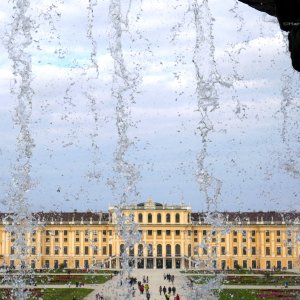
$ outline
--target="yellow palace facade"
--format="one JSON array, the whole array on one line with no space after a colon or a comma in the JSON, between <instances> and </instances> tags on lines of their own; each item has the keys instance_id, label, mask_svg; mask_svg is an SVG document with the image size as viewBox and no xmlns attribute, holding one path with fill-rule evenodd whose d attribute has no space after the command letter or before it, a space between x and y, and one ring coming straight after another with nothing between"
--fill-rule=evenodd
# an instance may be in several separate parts
<instances>
[{"instance_id":1,"label":"yellow palace facade","mask_svg":"<svg viewBox=\"0 0 300 300\"><path fill-rule=\"evenodd\" d=\"M300 270L300 212L251 212L243 213L223 212L210 216L205 213L193 213L191 207L183 205L165 205L154 202L150 199L146 202L122 208L122 213L126 216L130 216L135 223L139 224L140 242L129 249L124 250L124 244L118 233L116 221L116 208L112 207L105 213L80 212L42 213L35 213L36 227L32 233L27 236L29 252L28 256L29 264L35 269L65 267L70 269L97 268L119 269L122 265L122 250L127 252L135 268L222 269L246 268L257 269L277 269ZM16 234L7 232L6 227L10 220L3 212L1 216L0 239L0 265L18 267L19 263L15 255L14 242Z\"/></svg>"}]
</instances>

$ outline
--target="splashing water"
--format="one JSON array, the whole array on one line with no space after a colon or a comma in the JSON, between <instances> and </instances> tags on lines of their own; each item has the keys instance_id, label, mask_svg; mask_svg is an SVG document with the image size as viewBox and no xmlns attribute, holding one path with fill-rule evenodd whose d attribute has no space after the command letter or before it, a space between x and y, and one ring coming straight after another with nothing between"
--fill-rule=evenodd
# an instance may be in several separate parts
<instances>
[{"instance_id":1,"label":"splashing water","mask_svg":"<svg viewBox=\"0 0 300 300\"><path fill-rule=\"evenodd\" d=\"M197 107L201 117L199 124L197 128L200 134L202 143L202 148L197 158L197 179L201 191L204 192L208 214L206 219L213 227L216 222L215 218L212 218L211 211L217 211L218 203L218 199L221 193L222 181L211 174L205 164L208 153L209 135L214 129L210 116L219 106L218 99L217 84L230 85L223 83L217 70L214 54L215 50L213 32L213 24L214 20L211 13L209 5L207 0L198 1L196 0L190 3L190 11L192 12L195 29L195 42L193 60L195 70L196 82L196 87ZM196 286L189 296L193 299L216 299L212 289L221 288L221 278L217 277L215 282L209 281L203 290ZM213 267L215 259L213 252L207 263L209 267ZM196 265L204 262L198 261Z\"/></svg>"},{"instance_id":2,"label":"splashing water","mask_svg":"<svg viewBox=\"0 0 300 300\"><path fill-rule=\"evenodd\" d=\"M94 131L90 134L93 157L92 166L89 171L87 175L89 180L94 179L98 181L102 177L98 167L100 162L99 155L100 150L96 140L99 135L99 120L100 116L97 110L97 97L93 93L94 88L90 85L87 92L84 93L89 102L90 110L93 119L94 125ZM85 72L87 74L92 73L88 80L89 83L93 79L97 80L99 77L99 66L97 60L97 42L94 36L94 11L97 7L98 1L96 0L89 0L87 9L88 11L87 20L88 18L87 30L86 35L90 42L91 47L90 56L90 64Z\"/></svg>"},{"instance_id":3,"label":"splashing water","mask_svg":"<svg viewBox=\"0 0 300 300\"><path fill-rule=\"evenodd\" d=\"M17 139L17 157L12 176L12 181L10 189L8 193L8 205L9 211L14 213L8 215L6 219L6 229L13 237L12 248L14 253L11 257L15 261L18 271L17 275L12 277L12 282L13 290L12 297L19 299L26 299L30 293L24 291L25 283L29 270L28 255L29 249L27 241L29 235L33 230L33 222L29 208L26 195L33 185L31 177L31 160L34 143L30 129L30 124L32 108L32 100L34 92L31 86L32 79L31 56L28 50L32 43L32 38L31 33L33 26L33 22L28 14L30 7L30 1L26 0L16 0L12 2L14 9L7 40L5 43L12 65L14 78L14 84L11 92L17 97L17 104L15 110L14 122L19 129L19 133Z\"/></svg>"},{"instance_id":4,"label":"splashing water","mask_svg":"<svg viewBox=\"0 0 300 300\"><path fill-rule=\"evenodd\" d=\"M204 191L208 211L217 208L217 201L220 194L222 185L221 181L210 174L208 169L205 166L205 161L207 156L208 140L209 135L213 130L213 125L208 115L218 108L218 96L216 88L216 85L221 82L220 77L216 69L216 64L214 56L214 49L212 29L213 20L208 3L206 0L199 2L194 0L191 5L191 9L193 14L196 34L196 39L194 49L193 63L195 68L196 76L196 85L197 107L201 117L198 129L201 135L202 149L198 156L197 161L198 169L197 174L197 178L201 191Z\"/></svg>"},{"instance_id":5,"label":"splashing water","mask_svg":"<svg viewBox=\"0 0 300 300\"><path fill-rule=\"evenodd\" d=\"M133 218L123 215L122 210L126 205L132 196L134 199L137 195L136 190L136 184L140 176L134 164L129 161L126 156L129 149L133 143L128 136L128 131L131 126L130 113L131 115L130 107L134 100L134 94L137 84L136 79L127 69L124 57L122 39L124 32L128 31L128 16L130 12L131 1L129 1L127 11L123 14L120 0L110 0L109 13L112 26L110 40L110 51L114 64L114 70L112 91L112 95L116 100L116 125L118 133L118 145L115 154L115 167L116 179L113 183L118 202L115 212L117 231L124 244L124 248L121 255L122 263L122 268L120 282L126 282L126 278L130 275L132 267L130 262L129 253L129 249L140 240L140 236ZM131 295L131 291L129 285L125 286L124 299L130 299Z\"/></svg>"}]
</instances>

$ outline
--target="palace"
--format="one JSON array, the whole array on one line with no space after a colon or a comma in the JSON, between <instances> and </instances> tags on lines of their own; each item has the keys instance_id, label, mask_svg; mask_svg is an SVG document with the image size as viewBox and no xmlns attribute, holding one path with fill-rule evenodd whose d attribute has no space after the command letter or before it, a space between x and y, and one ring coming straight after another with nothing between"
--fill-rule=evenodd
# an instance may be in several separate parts
<instances>
[{"instance_id":1,"label":"palace","mask_svg":"<svg viewBox=\"0 0 300 300\"><path fill-rule=\"evenodd\" d=\"M150 199L144 203L122 207L123 216L131 216L132 220L139 224L141 241L128 250L128 254L136 268L161 268L202 269L212 268L221 269L246 268L257 269L299 269L300 242L299 238L300 218L300 212L223 212L211 216L204 213L193 213L191 207L183 205L165 205L154 202ZM62 265L67 268L86 268L99 267L113 269L119 269L122 265L122 251L124 251L124 244L117 230L116 217L116 207L110 207L107 213L78 212L44 213L34 213L33 217L36 221L36 229L28 235L28 243L30 247L29 262L33 268L39 269L46 268L58 268ZM2 213L0 229L0 265L5 266L12 266L17 267L21 263L16 260L13 245L15 239L14 232L6 232L6 225L10 223L8 214Z\"/></svg>"}]
</instances>

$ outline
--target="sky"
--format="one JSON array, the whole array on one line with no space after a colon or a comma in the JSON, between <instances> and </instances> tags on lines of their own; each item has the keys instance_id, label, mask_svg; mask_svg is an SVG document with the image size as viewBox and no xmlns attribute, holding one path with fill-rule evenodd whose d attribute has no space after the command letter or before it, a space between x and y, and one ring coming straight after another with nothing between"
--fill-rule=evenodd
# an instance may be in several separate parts
<instances>
[{"instance_id":1,"label":"sky","mask_svg":"<svg viewBox=\"0 0 300 300\"><path fill-rule=\"evenodd\" d=\"M33 211L47 210L64 211L105 210L119 201L111 189L111 182L116 178L114 157L118 147L118 134L116 124L116 100L112 95L114 62L109 49L114 42L108 1L93 0L93 18L85 0L56 0L32 1L28 14L32 21L32 43L26 50L31 57L33 98L30 130L35 145L31 160L31 175L33 186L27 194L27 203ZM210 0L209 5L213 20L206 21L212 26L212 39L203 40L203 50L213 43L216 70L224 84L215 84L218 106L214 111L207 113L214 129L208 135L207 154L203 163L211 176L218 179L222 185L216 208L223 211L280 210L299 210L300 175L299 90L299 74L292 69L286 42L286 33L281 32L276 19L233 0L224 1ZM139 177L136 184L137 195L128 201L143 202L150 198L157 202L172 204L184 203L192 206L193 211L207 211L207 200L198 183L197 172L197 158L203 146L198 128L201 118L196 90L197 81L193 59L195 44L195 26L193 13L189 8L192 1L132 0L130 6L128 1L122 1L122 18L128 17L128 30L122 33L123 56L129 75L135 79L134 101L129 102L128 137L132 143L126 154L126 159L134 165ZM5 44L12 20L13 2L0 1L1 41L0 54L0 209L6 211L10 200L7 196L16 159L19 126L13 121L17 102L16 95L10 92L13 84L12 62L9 58ZM203 51L199 61L205 71L207 67L207 52Z\"/></svg>"}]
</instances>

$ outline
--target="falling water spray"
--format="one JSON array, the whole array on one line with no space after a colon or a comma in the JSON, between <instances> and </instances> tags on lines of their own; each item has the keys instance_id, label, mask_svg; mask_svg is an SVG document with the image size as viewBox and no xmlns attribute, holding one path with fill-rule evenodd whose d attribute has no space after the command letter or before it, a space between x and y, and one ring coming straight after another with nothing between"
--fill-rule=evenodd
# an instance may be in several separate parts
<instances>
[{"instance_id":1,"label":"falling water spray","mask_svg":"<svg viewBox=\"0 0 300 300\"><path fill-rule=\"evenodd\" d=\"M31 56L29 52L29 48L32 43L32 39L31 32L33 28L33 22L29 16L30 0L12 0L13 8L12 22L10 24L10 31L5 42L9 57L12 63L12 71L14 78L13 86L11 91L17 100L14 116L14 122L19 131L17 139L17 157L12 174L12 181L10 189L8 193L8 208L10 213L6 220L6 231L10 233L13 253L10 258L14 260L18 270L17 275L12 277L13 292L12 298L21 300L29 298L28 292L24 292L25 285L29 270L29 264L28 260L29 254L28 239L33 230L33 222L27 198L27 194L32 187L31 170L31 160L34 143L30 129L32 106L32 100L34 92L31 86L32 78Z\"/></svg>"},{"instance_id":2,"label":"falling water spray","mask_svg":"<svg viewBox=\"0 0 300 300\"><path fill-rule=\"evenodd\" d=\"M113 59L114 69L112 91L112 95L116 102L116 124L118 135L117 148L115 152L115 165L114 169L116 176L114 184L113 183L115 195L118 199L118 203L115 209L115 220L117 231L124 246L121 253L122 267L120 282L125 283L126 278L129 276L132 268L130 263L129 250L132 247L141 239L132 215L124 216L122 210L132 200L137 197L136 188L136 184L140 176L134 164L129 161L127 157L129 149L133 144L128 135L128 131L132 126L130 106L134 103L134 95L137 85L137 77L128 70L125 62L123 46L123 36L124 32L128 32L128 17L131 5L131 1L129 1L127 10L123 14L121 4L122 0L110 0L109 13L111 23L110 48L110 52ZM123 295L124 299L131 299L131 293L130 288L125 286L125 290Z\"/></svg>"},{"instance_id":3,"label":"falling water spray","mask_svg":"<svg viewBox=\"0 0 300 300\"><path fill-rule=\"evenodd\" d=\"M212 225L212 233L216 228L215 219L217 218L216 213L218 205L218 199L221 193L222 181L211 174L206 165L207 155L208 157L209 135L213 132L214 128L210 115L219 107L218 98L217 85L223 83L217 70L214 54L215 50L213 32L213 19L208 2L207 0L195 0L190 3L190 11L192 15L195 29L195 41L193 57L193 62L195 70L196 84L196 92L197 106L200 116L200 120L197 128L202 142L202 148L197 158L197 180L201 190L205 195L207 214L205 222ZM217 277L215 282L209 282L204 288L197 288L193 289L190 295L191 299L215 299L214 293L212 288L220 287L221 277ZM212 249L209 249L211 255L208 262L209 266L213 268L214 256Z\"/></svg>"}]
</instances>

